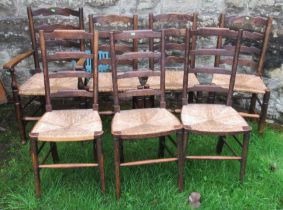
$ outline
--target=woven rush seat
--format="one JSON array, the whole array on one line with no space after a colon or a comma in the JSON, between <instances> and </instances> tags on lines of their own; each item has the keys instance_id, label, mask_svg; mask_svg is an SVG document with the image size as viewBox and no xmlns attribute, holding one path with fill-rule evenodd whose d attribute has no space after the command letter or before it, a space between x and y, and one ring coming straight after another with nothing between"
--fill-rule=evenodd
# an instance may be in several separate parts
<instances>
[{"instance_id":1,"label":"woven rush seat","mask_svg":"<svg viewBox=\"0 0 283 210\"><path fill-rule=\"evenodd\" d=\"M181 114L182 123L185 128L191 131L207 133L217 133L221 132L226 133L234 133L246 131L251 129L244 119L240 116L238 112L229 106L217 104L190 104L183 106Z\"/></svg>"},{"instance_id":2,"label":"woven rush seat","mask_svg":"<svg viewBox=\"0 0 283 210\"><path fill-rule=\"evenodd\" d=\"M140 109L126 110L116 113L112 121L112 134L126 137L127 136L133 136L152 135L160 133L174 131L182 128L180 121L171 113L167 110L163 108L149 108L147 109Z\"/></svg>"},{"instance_id":3,"label":"woven rush seat","mask_svg":"<svg viewBox=\"0 0 283 210\"><path fill-rule=\"evenodd\" d=\"M166 69L165 74L165 90L174 91L179 91L183 89L183 71L171 70ZM154 76L149 78L147 82L147 84L151 87L149 88L158 89L160 88L160 77ZM189 74L188 85L188 87L191 87L195 85L199 84L199 82L195 74Z\"/></svg>"},{"instance_id":4,"label":"woven rush seat","mask_svg":"<svg viewBox=\"0 0 283 210\"><path fill-rule=\"evenodd\" d=\"M235 84L234 91L240 92L253 93L260 93L264 94L266 92L267 88L264 83L261 77L255 75L243 74L236 74ZM214 74L213 77L212 83L213 83L227 89L229 88L229 75Z\"/></svg>"},{"instance_id":5,"label":"woven rush seat","mask_svg":"<svg viewBox=\"0 0 283 210\"><path fill-rule=\"evenodd\" d=\"M98 86L99 92L112 92L113 90L112 78L112 74L111 72L108 72L104 73L99 73L98 82ZM137 78L126 78L124 79L120 79L118 82L118 87L120 91L135 89L140 85L139 79ZM91 78L90 81L88 83L88 87L90 91L93 90L93 82Z\"/></svg>"},{"instance_id":6,"label":"woven rush seat","mask_svg":"<svg viewBox=\"0 0 283 210\"><path fill-rule=\"evenodd\" d=\"M19 93L20 95L37 96L43 96L45 95L44 82L44 77L43 73L36 73L19 87ZM59 91L60 90L77 90L78 88L78 79L76 78L51 78L50 81L50 85L51 93L55 93Z\"/></svg>"},{"instance_id":7,"label":"woven rush seat","mask_svg":"<svg viewBox=\"0 0 283 210\"><path fill-rule=\"evenodd\" d=\"M40 119L36 124L32 131L31 130L31 135L38 135L38 141L49 141L53 142L68 141L76 141L93 140L95 132L98 135L103 133L102 128L102 123L98 112L91 109L79 109L75 110L54 110L50 112L46 112Z\"/></svg>"}]
</instances>

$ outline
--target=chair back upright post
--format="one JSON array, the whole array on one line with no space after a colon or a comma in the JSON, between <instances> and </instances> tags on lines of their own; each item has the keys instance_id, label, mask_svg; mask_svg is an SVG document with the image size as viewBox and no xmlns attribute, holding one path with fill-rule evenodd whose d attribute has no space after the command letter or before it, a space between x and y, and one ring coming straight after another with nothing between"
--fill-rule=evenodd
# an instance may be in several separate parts
<instances>
[{"instance_id":1,"label":"chair back upright post","mask_svg":"<svg viewBox=\"0 0 283 210\"><path fill-rule=\"evenodd\" d=\"M164 68L165 62L165 45L164 41L165 37L165 33L163 29L161 32L156 32L149 30L137 30L133 31L126 31L118 33L110 32L111 63L112 73L113 88L114 104L114 112L120 112L120 107L119 98L126 98L136 96L145 96L160 95L160 108L166 108L165 97L165 72ZM128 52L118 55L115 42L121 40L128 40L130 39L159 39L161 43L160 48L160 52L149 51L141 52ZM118 92L118 80L121 79L135 77L149 77L151 76L160 76L160 89L156 90L149 88L145 89L141 89L127 90L123 92ZM155 71L152 69L138 69L135 71L119 72L118 75L117 65L120 61L127 60L133 60L135 59L159 59L160 65L160 71Z\"/></svg>"},{"instance_id":2,"label":"chair back upright post","mask_svg":"<svg viewBox=\"0 0 283 210\"><path fill-rule=\"evenodd\" d=\"M236 16L226 16L222 13L219 17L219 27L222 28L226 27L236 31L240 29L244 30L243 35L243 40L245 40L252 43L255 46L250 46L244 43L243 43L241 47L240 54L254 55L258 57L258 63L252 60L248 60L244 58L239 58L239 65L244 66L250 67L254 69L257 76L263 76L264 70L264 63L268 47L269 40L272 27L272 17L263 18L263 17ZM221 61L219 56L216 56L215 61L215 67L226 61ZM221 36L219 38L218 36L217 47L221 48L223 44Z\"/></svg>"},{"instance_id":3,"label":"chair back upright post","mask_svg":"<svg viewBox=\"0 0 283 210\"><path fill-rule=\"evenodd\" d=\"M183 105L187 105L187 95L188 91L218 92L222 92L227 93L227 98L226 105L231 107L232 103L232 98L235 81L235 79L240 51L241 41L243 34L243 30L236 31L230 30L226 28L200 28L196 30L191 30L187 31L188 35L188 39L192 40L192 39L200 37L212 37L219 36L235 40L236 44L234 47L226 48L203 48L197 46L194 51L190 46L192 42L188 41L188 52L189 57L194 56L217 56L232 57L232 63L230 69L223 67L209 67L211 66L203 67L196 67L195 63L188 62L188 67L185 72L184 76L183 89L183 100L182 98ZM230 76L230 81L228 90L217 85L210 83L201 83L188 88L188 73L192 73L196 74L200 73L207 74L225 74Z\"/></svg>"},{"instance_id":4,"label":"chair back upright post","mask_svg":"<svg viewBox=\"0 0 283 210\"><path fill-rule=\"evenodd\" d=\"M46 107L46 111L52 111L51 97L93 97L93 109L98 111L98 72L97 68L98 50L98 32L88 33L82 30L54 30L53 32L47 33L40 29L40 46L41 50L43 67L44 79L45 91ZM93 88L93 92L88 92L90 91L80 89L59 91L55 93L50 93L50 79L55 78L63 78L66 77L91 78L92 76L94 83ZM54 71L50 71L48 63L50 62L68 60L77 60L82 58L88 58L92 59L92 66L94 70L93 73L88 73L83 70L79 71L69 70ZM46 43L52 41L56 42L58 40L62 41L67 40L76 40L80 42L82 40L86 41L90 41L90 47L92 54L88 54L84 52L80 51L61 51L52 53L47 50Z\"/></svg>"},{"instance_id":5,"label":"chair back upright post","mask_svg":"<svg viewBox=\"0 0 283 210\"><path fill-rule=\"evenodd\" d=\"M66 8L50 7L52 8L43 8L36 10L32 10L32 8L31 7L27 7L27 11L29 23L29 27L32 45L32 49L34 50L34 56L35 72L39 73L40 71L40 64L39 47L39 43L38 36L39 30L44 30L42 31L50 32L57 29L83 30L84 29L83 8L79 8L79 10L74 10ZM39 25L35 24L35 17L46 16L55 16L55 15L68 17L70 16L79 18L78 23L77 25L65 24L50 24L46 25L46 24ZM79 46L81 50L84 50L84 44L82 40L81 41Z\"/></svg>"},{"instance_id":6,"label":"chair back upright post","mask_svg":"<svg viewBox=\"0 0 283 210\"><path fill-rule=\"evenodd\" d=\"M190 29L195 30L197 29L197 21L198 17L197 13L193 13L192 15L187 14L183 14L171 13L165 14L153 15L153 13L149 14L148 26L150 30L161 30L157 27L154 26L157 24L161 24L166 23L170 25L168 26L170 27L165 26L165 28L163 25L162 29L171 29L175 28L178 29L182 29L189 28L187 24L190 23L191 25ZM152 50L154 49L153 39L149 39L149 49ZM154 62L151 58L149 61L149 67L150 69L154 69ZM182 27L173 27L169 24L181 24L186 25ZM192 39L192 46L191 44L192 49L195 49L196 44L194 39L193 41ZM166 41L166 43L172 43L170 40L165 37ZM165 44L165 49L168 50L166 46ZM194 59L193 56L192 59Z\"/></svg>"}]
</instances>

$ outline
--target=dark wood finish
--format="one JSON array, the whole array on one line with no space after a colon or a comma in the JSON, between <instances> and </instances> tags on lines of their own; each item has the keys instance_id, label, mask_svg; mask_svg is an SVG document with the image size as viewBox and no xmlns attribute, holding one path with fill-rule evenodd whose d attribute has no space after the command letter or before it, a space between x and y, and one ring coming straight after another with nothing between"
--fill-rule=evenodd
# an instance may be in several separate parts
<instances>
[{"instance_id":1,"label":"dark wood finish","mask_svg":"<svg viewBox=\"0 0 283 210\"><path fill-rule=\"evenodd\" d=\"M247 147L249 139L250 128L245 128L239 132L233 132L227 133L225 130L213 133L209 129L201 131L192 130L192 128L188 125L183 125L184 129L183 140L182 142L183 146L181 152L182 156L179 161L180 163L181 173L183 173L184 166L182 162L183 159L190 160L239 160L241 164L240 176L240 180L242 183L245 172L247 157ZM215 57L220 55L225 56L229 56L232 61L230 68L220 68L215 64L219 64L219 60L215 60L214 67L196 67L196 63L188 62L188 67L185 71L184 76L182 102L184 106L188 104L188 73L219 74L229 75L230 77L229 89L226 89L214 84L209 83L196 85L189 89L190 90L199 91L200 93L205 92L227 92L226 106L232 106L232 98L238 62L241 46L241 42L243 34L242 30L237 31L232 31L228 29L220 28L215 29L213 28L202 28L194 31L188 30L188 35L191 45L193 37L196 40L203 37L218 36L218 43L224 36L228 39L232 40L236 43L234 47L223 49L202 49L202 46L196 46L198 50L194 50L192 47L188 46L188 56L200 56L207 55ZM218 135L219 137L218 143L216 149L216 153L220 154L224 145L226 145L229 150L234 156L224 156L216 155L218 156L194 155L186 155L185 151L186 149L190 133L193 133L205 135ZM229 134L230 135L242 134L244 136L243 145L239 144L242 148L242 154L238 155L236 151L228 142L224 137ZM229 53L221 53L227 50L229 50ZM192 148L191 144L189 148ZM181 185L183 188L183 183Z\"/></svg>"},{"instance_id":2,"label":"dark wood finish","mask_svg":"<svg viewBox=\"0 0 283 210\"><path fill-rule=\"evenodd\" d=\"M87 96L93 98L93 104L92 106L94 111L98 111L98 93L97 89L98 75L97 63L98 59L98 32L90 33L84 32L80 30L76 31L60 30L56 30L47 34L47 33L41 30L40 33L40 44L42 59L44 76L45 92L46 111L51 112L52 110L51 97L60 96L60 97L71 96ZM83 71L66 71L62 72L58 71L49 74L48 63L48 57L50 53L50 49L46 45L46 40L51 39L57 40L64 39L76 39L81 40L85 43L89 42L90 44L91 54L89 55L92 60L93 73L87 73ZM93 167L98 167L99 169L101 185L101 190L104 194L105 188L104 159L102 148L102 141L101 137L104 132L98 131L93 133L93 153L96 157L98 163L65 163L63 164L57 163L59 160L56 142L50 142L50 147L49 151L45 156L41 164L39 164L38 156L45 143L44 141L40 148L38 151L37 144L38 138L40 134L36 133L30 133L32 147L31 148L32 157L35 179L36 196L41 197L39 169L52 168L56 169L59 168L70 168ZM92 93L85 90L74 90L55 93L51 93L50 88L50 78L64 78L67 77L82 77L93 78L94 83ZM75 59L79 57L85 57L85 53L82 53L79 48L79 51L70 53L68 52L60 52L59 57L57 52L57 60L61 60L63 56L66 59ZM51 153L54 164L45 164L45 163Z\"/></svg>"},{"instance_id":3,"label":"dark wood finish","mask_svg":"<svg viewBox=\"0 0 283 210\"><path fill-rule=\"evenodd\" d=\"M83 18L83 9L79 8L78 10L74 10L66 8L59 8L55 7L38 9L39 10L32 10L31 7L28 7L27 10L31 40L32 45L31 46L32 50L30 50L22 54L18 55L5 64L4 64L3 68L11 72L16 70L17 64L23 60L33 55L34 65L34 69L37 73L41 72L40 67L39 49L39 45L38 34L39 30L45 30L50 32L56 29L84 29ZM23 144L26 143L26 137L25 132L26 134L25 128L27 123L25 113L26 108L31 108L25 106L21 104L21 97L18 90L19 86L17 81L16 72L11 73L12 81L13 96L15 105L17 121L20 133L21 141ZM67 25L60 24L48 25L45 24L41 25L35 23L34 19L40 16L52 16L54 15L58 15L72 17L78 17L78 25L65 24ZM70 41L69 43L64 43L64 45L75 46L80 46L80 49L83 50L83 42L79 42L78 45ZM59 44L57 43L55 46Z\"/></svg>"},{"instance_id":4,"label":"dark wood finish","mask_svg":"<svg viewBox=\"0 0 283 210\"><path fill-rule=\"evenodd\" d=\"M253 44L261 47L250 47L242 44L240 53L243 54L252 55L258 58L256 63L254 59L240 58L238 64L242 66L250 67L255 70L255 74L260 77L263 76L264 67L264 63L268 47L269 40L271 32L272 24L272 17L268 17L266 18L262 17L238 16L226 16L225 14L221 14L219 18L219 27L226 27L231 28L235 30L242 29L244 30L242 38ZM258 101L261 108L259 115L260 115L260 119L258 122L258 129L259 133L264 133L264 126L267 113L267 106L261 106L262 102ZM251 92L250 105L250 109L248 114L254 114L255 112L256 100L257 94ZM215 66L225 63L230 64L231 60L224 59L220 59L219 56L216 56L215 61ZM221 43L221 35L218 39L217 48L225 47L225 43ZM268 95L269 90L263 95ZM269 98L268 96L264 96L265 99ZM245 117L250 117L250 115L246 115ZM264 102L268 104L268 100Z\"/></svg>"},{"instance_id":5,"label":"dark wood finish","mask_svg":"<svg viewBox=\"0 0 283 210\"><path fill-rule=\"evenodd\" d=\"M160 32L156 32L149 30L134 30L136 31L114 32L110 32L111 65L112 73L114 108L115 113L120 112L120 98L138 96L134 102L138 103L142 100L143 107L146 103L145 98L139 98L142 96L146 97L160 95L160 108L166 108L165 97L165 72L164 68L165 64L165 33L163 30ZM182 132L181 127L175 127L177 129L166 132L155 132L141 135L141 134L124 135L119 132L112 131L114 142L114 156L115 166L116 188L116 198L119 199L121 195L120 175L121 171L120 167L125 166L131 166L172 162L177 161L177 157L135 161L129 162L124 162L123 146L123 142L130 139L139 140L146 138L159 138L160 144L159 156L162 157L164 154L164 144L165 136L178 132L178 138L179 150L182 150ZM119 55L115 49L117 40L124 40L131 39L135 40L142 39L150 39L152 38L160 40L160 48L159 53L153 51L126 53ZM118 72L118 66L117 64L119 59L145 59L146 57L149 61L151 58L155 59L159 58L160 71L154 71L154 69L134 69L134 71L124 72ZM138 86L136 89L124 91L118 91L118 79L137 77L149 77L152 76L160 76L160 89L154 90L152 89L146 84ZM179 171L179 183L181 183L182 177L181 168ZM181 157L182 153L178 153L178 156Z\"/></svg>"},{"instance_id":6,"label":"dark wood finish","mask_svg":"<svg viewBox=\"0 0 283 210\"><path fill-rule=\"evenodd\" d=\"M0 79L0 105L6 103L7 103L7 101L6 92L2 83Z\"/></svg>"}]
</instances>

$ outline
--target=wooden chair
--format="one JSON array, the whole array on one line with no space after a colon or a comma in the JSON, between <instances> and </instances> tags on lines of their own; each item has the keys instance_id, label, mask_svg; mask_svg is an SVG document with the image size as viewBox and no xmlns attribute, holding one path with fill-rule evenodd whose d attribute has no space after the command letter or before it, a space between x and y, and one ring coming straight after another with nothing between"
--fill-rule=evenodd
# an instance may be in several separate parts
<instances>
[{"instance_id":1,"label":"wooden chair","mask_svg":"<svg viewBox=\"0 0 283 210\"><path fill-rule=\"evenodd\" d=\"M5 89L3 85L1 79L0 81L0 105L8 102Z\"/></svg>"},{"instance_id":2,"label":"wooden chair","mask_svg":"<svg viewBox=\"0 0 283 210\"><path fill-rule=\"evenodd\" d=\"M227 29L219 28L200 28L197 30L192 30L188 31L190 39L197 38L198 43L195 50L189 50L189 56L196 56L196 60L202 56L224 56L233 60L230 70L227 66L221 67L202 66L189 62L187 70L184 75L183 88L183 97L182 101L183 105L181 113L181 118L184 129L184 148L186 148L187 142L191 133L220 136L221 138L232 152L234 156L187 156L184 154L182 161L195 159L226 160L239 160L241 164L240 179L243 181L246 165L249 139L251 128L238 112L231 107L232 103L232 98L238 59L240 48L240 42L242 34L241 30L238 32ZM215 92L227 93L227 100L225 105L219 104L188 104L188 91ZM208 76L208 75L217 73L229 76L229 89L214 84L208 81L192 87L188 86L188 73L204 74ZM199 38L217 36L233 39L236 43L236 47L218 49L214 48L202 47ZM238 155L228 142L226 138L227 135L232 135L242 148L242 156ZM241 143L235 135L239 134L243 134L243 143Z\"/></svg>"},{"instance_id":3,"label":"wooden chair","mask_svg":"<svg viewBox=\"0 0 283 210\"><path fill-rule=\"evenodd\" d=\"M166 52L165 65L166 76L165 81L165 90L167 91L182 92L183 84L183 76L185 64L184 65L185 47L184 49L185 29L187 28L191 28L195 30L197 27L197 15L195 12L193 15L185 14L167 14L153 15L151 12L149 15L149 29L154 30L167 29L165 37L166 41L165 48ZM151 77L148 82L149 86L152 88L159 88L159 77ZM189 74L189 82L191 85L198 84L198 80L194 74ZM157 47L153 45L153 41L151 39L149 44L151 50ZM154 63L151 58L149 65L152 70L154 67ZM192 47L195 48L195 42L193 42ZM172 63L174 66L178 65L179 67L172 67ZM177 29L180 29L179 33Z\"/></svg>"},{"instance_id":4,"label":"wooden chair","mask_svg":"<svg viewBox=\"0 0 283 210\"><path fill-rule=\"evenodd\" d=\"M32 45L32 49L15 57L5 64L4 64L3 68L9 71L11 75L11 84L12 88L17 120L20 132L21 142L24 144L26 141L26 124L30 121L38 120L38 117L34 117L37 111L32 114L28 114L27 110L29 106L33 100L38 98L42 99L44 95L44 81L43 74L40 69L40 65L41 59L38 51L39 45L38 34L39 30L50 31L57 29L84 29L83 14L83 10L81 7L78 11L65 8L56 8L56 7L33 10L29 6L27 10L29 22L29 27L31 38ZM34 64L34 70L35 74L21 85L18 82L16 74L17 74L16 70L17 64L30 57L33 56ZM40 21L39 17L44 16L54 16L56 15L65 16L66 18L70 16L77 18L77 25L69 24L44 24L38 23ZM51 85L51 92L56 92L62 89L72 89L78 86L78 79L73 78L69 78L62 82L60 77L52 80ZM29 97L28 103L22 104L22 102L23 97ZM77 46L83 48L83 42ZM72 45L72 42L67 42L66 45Z\"/></svg>"},{"instance_id":5,"label":"wooden chair","mask_svg":"<svg viewBox=\"0 0 283 210\"><path fill-rule=\"evenodd\" d=\"M131 30L138 30L138 16L134 15L133 17L116 15L98 16L94 17L91 15L89 15L89 28L92 33L95 29L99 31L99 35L100 41L99 50L105 52L110 52L110 48L109 39L110 30L114 31ZM98 61L100 66L105 64L110 65L109 72L99 72L99 92L104 93L112 93L113 89L112 84L111 62L111 58L103 58ZM116 45L116 49L119 53L124 52L131 50L137 51L138 48L138 44L136 40L132 40L134 41L126 43L121 43ZM130 79L125 79L121 82L120 86L120 90L127 90L135 88L140 85L138 78L132 78ZM137 69L138 64L136 60L126 62L134 69ZM81 68L84 64L85 61L82 59L77 64L78 68ZM93 82L90 80L87 85L90 90L92 89ZM100 114L113 114L113 112L105 111L101 111Z\"/></svg>"},{"instance_id":6,"label":"wooden chair","mask_svg":"<svg viewBox=\"0 0 283 210\"><path fill-rule=\"evenodd\" d=\"M165 95L165 72L164 68L165 58L165 54L164 31L158 32L154 32L150 30L137 30L135 31L128 31L117 33L110 32L111 48L111 61L114 102L114 108L115 114L112 121L111 130L114 142L115 164L116 186L116 198L119 199L121 194L120 185L120 166L126 166L141 165L159 163L176 161L177 157L129 162L121 163L120 158L121 147L123 141L137 139L161 137L172 134L177 133L177 138L178 150L177 155L180 155L182 151L181 139L182 135L182 126L179 120L172 114L166 110ZM161 43L161 48L159 52L155 51L131 52L121 54L117 54L115 42L123 40L136 39L149 39L151 38L158 39ZM120 110L120 99L136 96L150 96L152 95L160 97L160 108L150 108L126 110ZM136 77L149 77L152 76L160 76L160 87L158 91L150 88L145 88L146 84L138 88L122 91L119 90L119 81L124 79ZM149 58L160 59L160 71L149 69L138 69L134 71L130 71L124 72L118 71L117 65L121 60L151 59Z\"/></svg>"},{"instance_id":7,"label":"wooden chair","mask_svg":"<svg viewBox=\"0 0 283 210\"><path fill-rule=\"evenodd\" d=\"M264 133L265 122L267 115L268 102L270 97L270 91L264 83L262 77L264 73L264 63L266 54L268 49L268 45L272 24L272 17L265 18L261 17L237 16L226 16L222 13L220 16L219 27L226 27L235 30L243 29L244 31L243 38L246 42L242 44L239 65L247 69L256 70L248 73L236 73L235 90L237 92L247 94L251 94L251 97L243 97L246 99L250 100L250 105L249 112L240 112L243 117L258 119L258 129L259 133ZM228 88L229 78L225 75L214 74L213 79L213 83L220 85L223 87ZM224 63L231 63L230 59L222 60L218 57L216 57L215 66ZM260 112L257 114L255 108L257 101L260 107ZM221 47L227 43L221 43L221 36L218 41L218 47ZM263 98L262 100L257 96L263 94Z\"/></svg>"},{"instance_id":8,"label":"wooden chair","mask_svg":"<svg viewBox=\"0 0 283 210\"><path fill-rule=\"evenodd\" d=\"M101 120L98 111L98 74L97 70L98 48L98 32L92 33L88 33L82 30L56 30L50 33L46 33L40 30L40 45L42 57L44 77L46 105L46 112L37 122L30 133L32 160L34 170L36 194L37 198L41 196L40 181L40 169L47 168L62 168L99 167L101 183L101 191L105 192L104 165L101 137L103 133ZM61 142L73 142L75 141L93 141L94 145L93 149L97 156L98 163L86 163L44 164L51 152L54 161L58 161L58 157L56 143ZM94 84L92 92L76 88L71 90L61 90L57 92L51 92L51 78L68 78L66 77L79 78L93 78ZM78 109L52 110L51 97L93 97L93 103L92 109ZM50 62L80 58L92 58L93 73L87 73L83 71L68 70L62 71L52 71L48 68ZM92 55L81 51L61 51L53 53L49 52L46 48L46 43L52 41L57 42L57 40L79 40L90 41ZM51 148L46 157L39 164L39 156L42 146L38 149L38 142L46 143L50 141Z\"/></svg>"}]
</instances>

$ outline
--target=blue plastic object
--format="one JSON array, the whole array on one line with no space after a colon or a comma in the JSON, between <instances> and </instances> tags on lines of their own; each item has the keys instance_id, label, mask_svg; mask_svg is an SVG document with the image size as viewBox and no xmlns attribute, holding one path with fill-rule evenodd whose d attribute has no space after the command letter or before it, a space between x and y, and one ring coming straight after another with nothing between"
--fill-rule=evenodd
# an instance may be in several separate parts
<instances>
[{"instance_id":1,"label":"blue plastic object","mask_svg":"<svg viewBox=\"0 0 283 210\"><path fill-rule=\"evenodd\" d=\"M98 67L98 71L101 72L106 72L110 71L110 65L108 64L100 64ZM109 52L105 51L99 51L98 54L98 58L99 60L104 59L109 59ZM85 66L86 73L87 72L92 72L92 66L91 59L86 59ZM91 51L89 50L84 51L89 54L91 54Z\"/></svg>"}]
</instances>

